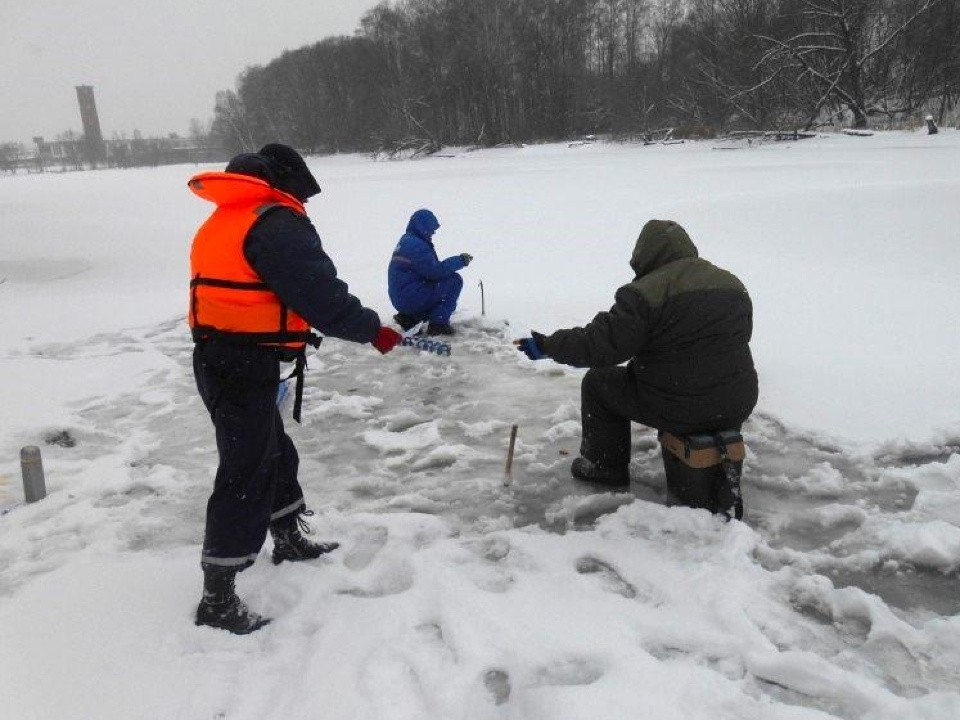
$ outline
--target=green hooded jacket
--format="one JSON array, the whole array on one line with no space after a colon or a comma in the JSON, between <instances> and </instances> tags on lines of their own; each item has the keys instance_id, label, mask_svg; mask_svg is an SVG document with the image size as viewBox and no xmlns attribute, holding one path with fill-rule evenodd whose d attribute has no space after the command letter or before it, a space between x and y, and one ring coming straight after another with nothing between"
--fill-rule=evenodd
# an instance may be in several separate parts
<instances>
[{"instance_id":1,"label":"green hooded jacket","mask_svg":"<svg viewBox=\"0 0 960 720\"><path fill-rule=\"evenodd\" d=\"M629 262L637 277L617 290L613 308L599 313L587 326L557 331L543 340L543 351L555 361L578 367L601 368L627 362L647 410L663 418L669 427L715 429L729 418L745 419L757 402L757 378L749 346L752 333L752 303L744 286L733 274L699 258L696 247L682 226L670 221L652 220L643 227Z\"/></svg>"}]
</instances>

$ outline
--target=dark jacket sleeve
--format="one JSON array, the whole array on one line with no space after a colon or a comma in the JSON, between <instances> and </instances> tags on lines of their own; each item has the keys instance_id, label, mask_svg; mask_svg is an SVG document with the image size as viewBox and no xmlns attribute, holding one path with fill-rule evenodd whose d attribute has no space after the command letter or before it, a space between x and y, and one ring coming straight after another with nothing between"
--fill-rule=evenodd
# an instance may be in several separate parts
<instances>
[{"instance_id":1,"label":"dark jacket sleeve","mask_svg":"<svg viewBox=\"0 0 960 720\"><path fill-rule=\"evenodd\" d=\"M604 367L617 365L637 355L646 343L649 311L649 306L637 292L627 287L622 287L616 293L614 306L608 311L598 313L592 321L585 326L557 331L545 339L543 351L551 358L558 362L576 367Z\"/></svg>"},{"instance_id":2,"label":"dark jacket sleeve","mask_svg":"<svg viewBox=\"0 0 960 720\"><path fill-rule=\"evenodd\" d=\"M285 208L278 208L261 217L248 233L244 243L244 253L247 260L269 288L290 308L323 334L360 343L370 342L374 339L381 324L377 313L363 306L359 300L349 293L347 284L338 278L335 266L323 249L320 238L310 220Z\"/></svg>"}]
</instances>

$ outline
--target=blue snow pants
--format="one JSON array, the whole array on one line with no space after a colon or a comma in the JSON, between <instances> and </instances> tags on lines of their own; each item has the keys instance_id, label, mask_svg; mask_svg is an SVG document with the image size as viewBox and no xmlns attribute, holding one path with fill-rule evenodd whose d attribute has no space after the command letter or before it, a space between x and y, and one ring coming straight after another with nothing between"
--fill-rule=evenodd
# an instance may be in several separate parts
<instances>
[{"instance_id":1,"label":"blue snow pants","mask_svg":"<svg viewBox=\"0 0 960 720\"><path fill-rule=\"evenodd\" d=\"M455 310L463 287L463 278L455 273L438 281L427 283L431 291L426 294L426 300L416 305L407 305L396 308L401 313L437 324L449 324L450 318Z\"/></svg>"},{"instance_id":2,"label":"blue snow pants","mask_svg":"<svg viewBox=\"0 0 960 720\"><path fill-rule=\"evenodd\" d=\"M304 506L302 490L298 480L299 458L293 442L285 432L276 404L280 372L278 355L270 350L206 341L195 344L193 364L197 388L214 424L219 460L212 493L207 504L202 563L242 570L251 565L259 553L271 522L301 510Z\"/></svg>"}]
</instances>

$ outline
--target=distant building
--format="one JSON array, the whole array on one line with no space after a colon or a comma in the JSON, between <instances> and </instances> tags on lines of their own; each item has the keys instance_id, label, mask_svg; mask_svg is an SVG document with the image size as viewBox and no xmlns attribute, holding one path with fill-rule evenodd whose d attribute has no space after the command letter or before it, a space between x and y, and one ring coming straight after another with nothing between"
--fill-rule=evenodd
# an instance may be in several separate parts
<instances>
[{"instance_id":1,"label":"distant building","mask_svg":"<svg viewBox=\"0 0 960 720\"><path fill-rule=\"evenodd\" d=\"M96 106L93 87L85 85L76 86L76 90L84 133L84 147L87 160L93 165L106 160L106 149L103 138Z\"/></svg>"},{"instance_id":2,"label":"distant building","mask_svg":"<svg viewBox=\"0 0 960 720\"><path fill-rule=\"evenodd\" d=\"M201 133L184 138L173 132L164 137L143 138L136 130L132 139L114 134L113 139L105 141L102 133L92 85L75 86L83 128L82 136L71 130L61 134L56 140L47 140L41 136L34 136L33 140L36 150L32 152L18 144L10 144L0 147L0 170L14 172L21 169L31 172L81 170L100 166L123 168L185 163L200 163L221 162L227 159L227 152L215 139Z\"/></svg>"}]
</instances>

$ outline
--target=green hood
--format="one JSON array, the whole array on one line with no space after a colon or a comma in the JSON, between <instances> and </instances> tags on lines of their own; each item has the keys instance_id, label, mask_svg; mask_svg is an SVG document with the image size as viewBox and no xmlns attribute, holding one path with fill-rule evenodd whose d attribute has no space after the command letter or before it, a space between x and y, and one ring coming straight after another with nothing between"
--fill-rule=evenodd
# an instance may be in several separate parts
<instances>
[{"instance_id":1,"label":"green hood","mask_svg":"<svg viewBox=\"0 0 960 720\"><path fill-rule=\"evenodd\" d=\"M636 243L630 263L638 278L643 276L669 263L679 259L698 256L697 248L683 228L673 221L651 220L645 224Z\"/></svg>"}]
</instances>

